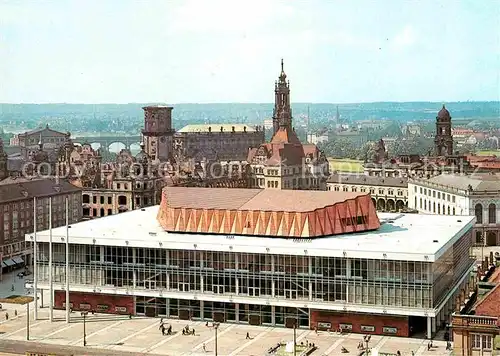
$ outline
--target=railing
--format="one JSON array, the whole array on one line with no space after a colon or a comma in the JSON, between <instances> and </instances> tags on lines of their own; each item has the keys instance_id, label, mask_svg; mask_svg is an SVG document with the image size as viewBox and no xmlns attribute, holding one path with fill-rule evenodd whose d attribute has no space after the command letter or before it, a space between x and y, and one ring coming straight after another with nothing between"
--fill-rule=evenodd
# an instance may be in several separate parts
<instances>
[{"instance_id":1,"label":"railing","mask_svg":"<svg viewBox=\"0 0 500 356\"><path fill-rule=\"evenodd\" d=\"M452 323L453 327L467 326L476 327L480 326L497 327L499 326L499 318L495 317L484 316L470 315L454 315L452 318Z\"/></svg>"}]
</instances>

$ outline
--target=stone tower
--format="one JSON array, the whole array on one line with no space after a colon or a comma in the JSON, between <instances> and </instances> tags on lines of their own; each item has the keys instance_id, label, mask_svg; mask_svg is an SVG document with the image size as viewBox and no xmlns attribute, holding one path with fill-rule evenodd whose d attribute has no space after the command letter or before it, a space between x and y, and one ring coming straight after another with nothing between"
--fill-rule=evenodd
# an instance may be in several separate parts
<instances>
[{"instance_id":1,"label":"stone tower","mask_svg":"<svg viewBox=\"0 0 500 356\"><path fill-rule=\"evenodd\" d=\"M281 63L281 72L278 81L275 82L275 106L273 112L273 135L277 132L280 126L292 128L292 111L290 105L290 83L286 79L287 77L284 71L284 64L282 58Z\"/></svg>"},{"instance_id":2,"label":"stone tower","mask_svg":"<svg viewBox=\"0 0 500 356\"><path fill-rule=\"evenodd\" d=\"M174 130L172 127L172 113L173 107L165 106L148 106L143 107L144 113L144 129L142 130L143 142L146 152L152 160L167 161L170 157L172 153L172 141Z\"/></svg>"},{"instance_id":3,"label":"stone tower","mask_svg":"<svg viewBox=\"0 0 500 356\"><path fill-rule=\"evenodd\" d=\"M437 156L449 156L453 155L453 139L451 130L452 126L451 117L449 111L445 108L444 104L442 108L438 113L436 120L436 133L434 142L435 148L434 154Z\"/></svg>"},{"instance_id":4,"label":"stone tower","mask_svg":"<svg viewBox=\"0 0 500 356\"><path fill-rule=\"evenodd\" d=\"M8 172L7 165L8 157L4 150L3 142L1 138L0 139L0 180L4 179L8 176Z\"/></svg>"}]
</instances>

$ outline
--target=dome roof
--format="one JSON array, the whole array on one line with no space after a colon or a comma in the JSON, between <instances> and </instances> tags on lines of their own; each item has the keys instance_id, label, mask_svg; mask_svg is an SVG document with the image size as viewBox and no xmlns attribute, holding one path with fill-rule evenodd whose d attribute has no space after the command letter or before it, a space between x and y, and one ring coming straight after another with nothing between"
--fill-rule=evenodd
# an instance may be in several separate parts
<instances>
[{"instance_id":1,"label":"dome roof","mask_svg":"<svg viewBox=\"0 0 500 356\"><path fill-rule=\"evenodd\" d=\"M443 106L441 110L438 113L437 117L438 119L447 120L451 119L451 117L449 111L446 109L444 103Z\"/></svg>"}]
</instances>

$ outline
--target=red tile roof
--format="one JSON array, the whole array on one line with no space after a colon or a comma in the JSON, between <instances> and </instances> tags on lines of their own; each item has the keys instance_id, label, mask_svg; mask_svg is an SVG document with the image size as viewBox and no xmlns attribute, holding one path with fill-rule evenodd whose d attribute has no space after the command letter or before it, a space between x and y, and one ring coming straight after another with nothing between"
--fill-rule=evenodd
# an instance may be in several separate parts
<instances>
[{"instance_id":1,"label":"red tile roof","mask_svg":"<svg viewBox=\"0 0 500 356\"><path fill-rule=\"evenodd\" d=\"M481 316L500 317L500 284L498 284L489 292L488 292L480 302L478 302L475 308L475 314Z\"/></svg>"},{"instance_id":2,"label":"red tile roof","mask_svg":"<svg viewBox=\"0 0 500 356\"><path fill-rule=\"evenodd\" d=\"M377 229L381 225L369 194L350 192L313 191L259 189L243 189L166 187L163 191L163 195L158 217L160 223L166 231L229 234L258 235L288 237L313 237Z\"/></svg>"}]
</instances>

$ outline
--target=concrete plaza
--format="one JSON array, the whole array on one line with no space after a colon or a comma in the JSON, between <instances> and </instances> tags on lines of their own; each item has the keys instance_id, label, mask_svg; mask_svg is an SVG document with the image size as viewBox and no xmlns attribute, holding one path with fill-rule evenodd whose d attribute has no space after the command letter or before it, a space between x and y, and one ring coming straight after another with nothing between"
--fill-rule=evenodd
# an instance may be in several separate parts
<instances>
[{"instance_id":1,"label":"concrete plaza","mask_svg":"<svg viewBox=\"0 0 500 356\"><path fill-rule=\"evenodd\" d=\"M179 355L213 355L215 350L215 329L200 321L187 321L164 319L165 323L172 325L173 335L163 336L159 329L160 318L130 318L121 316L97 314L87 316L86 329L88 354L118 355L123 354ZM293 340L293 330L281 328L228 324L220 324L217 334L218 355L223 356L250 355L266 355L266 350L280 342L285 342ZM49 310L45 307L39 310L39 320L33 321L33 302L30 306L30 343L40 343L48 347L63 346L65 351L74 348L74 355L83 354L78 351L83 344L83 319L79 312L71 313L71 323L66 324L64 311L54 310L54 322L49 321ZM306 342L314 343L319 348L312 355L341 355L342 346L349 350L350 354L358 354L357 346L363 336L358 334L340 335L336 333L321 332L317 334L312 330L298 329L297 334L297 343ZM434 341L434 348L427 351L427 340L384 336L372 336L369 346L383 353L395 354L399 350L402 355L411 355L412 350L417 355L446 355L445 341ZM26 341L27 332L26 305L3 304L3 309L0 313L0 353L2 342ZM182 335L182 329L187 325L195 330L195 335ZM9 313L9 320L5 320L5 313ZM248 332L251 339L245 339ZM202 350L204 344L206 351Z\"/></svg>"}]
</instances>

